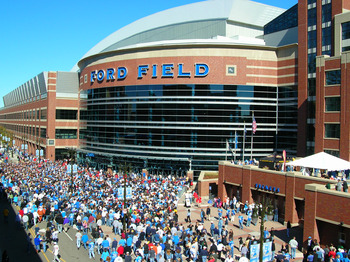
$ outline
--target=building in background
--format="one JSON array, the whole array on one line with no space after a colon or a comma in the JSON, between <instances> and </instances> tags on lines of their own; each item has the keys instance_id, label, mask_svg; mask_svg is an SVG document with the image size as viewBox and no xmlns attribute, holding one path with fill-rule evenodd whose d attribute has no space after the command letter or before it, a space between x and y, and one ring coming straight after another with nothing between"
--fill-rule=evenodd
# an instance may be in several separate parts
<instances>
[{"instance_id":1,"label":"building in background","mask_svg":"<svg viewBox=\"0 0 350 262\"><path fill-rule=\"evenodd\" d=\"M1 124L13 130L21 145L25 140L34 145L35 137L41 137L47 158L60 159L64 148L77 147L81 159L90 165L102 168L110 165L116 170L119 163L129 162L137 171L145 168L154 173L184 174L188 170L217 170L219 160L226 160L259 158L275 152L287 151L289 155L301 156L324 150L349 160L349 126L347 114L347 51L350 45L348 40L349 2L340 0L324 1L300 0L298 4L286 10L247 0L220 0L199 2L166 10L136 21L118 30L94 46L73 68L78 79L64 84L70 87L70 96L56 96L53 103L47 98L31 101L30 86L25 84L3 98L8 101L14 97L22 102L13 104L5 103L5 107L0 111ZM76 119L61 120L55 119L28 121L24 112L41 110L45 106L54 110L77 110ZM48 149L50 138L57 152ZM252 130L253 119L257 123L256 132ZM13 114L18 112L20 119L13 119ZM45 138L39 134L46 127Z\"/></svg>"},{"instance_id":2,"label":"building in background","mask_svg":"<svg viewBox=\"0 0 350 262\"><path fill-rule=\"evenodd\" d=\"M1 125L13 134L16 146L23 151L28 154L34 155L42 152L43 157L53 160L58 159L67 158L68 148L77 148L79 143L79 114L78 110L79 106L78 73L74 72L43 72L9 93L3 98L4 102L4 107L0 112Z\"/></svg>"}]
</instances>

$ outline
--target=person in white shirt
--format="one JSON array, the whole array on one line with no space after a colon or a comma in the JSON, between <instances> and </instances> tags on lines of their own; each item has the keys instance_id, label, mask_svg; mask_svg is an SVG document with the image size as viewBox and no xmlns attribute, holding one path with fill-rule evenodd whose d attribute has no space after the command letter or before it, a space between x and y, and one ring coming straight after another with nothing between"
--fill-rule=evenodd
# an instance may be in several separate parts
<instances>
[{"instance_id":1,"label":"person in white shirt","mask_svg":"<svg viewBox=\"0 0 350 262\"><path fill-rule=\"evenodd\" d=\"M232 262L235 260L230 256L232 255L228 254L224 262Z\"/></svg>"},{"instance_id":2,"label":"person in white shirt","mask_svg":"<svg viewBox=\"0 0 350 262\"><path fill-rule=\"evenodd\" d=\"M249 261L245 255L243 253L241 257L239 260L239 262L249 262Z\"/></svg>"},{"instance_id":3,"label":"person in white shirt","mask_svg":"<svg viewBox=\"0 0 350 262\"><path fill-rule=\"evenodd\" d=\"M53 250L54 260L52 261L60 261L59 256L59 247L57 243L58 242L54 242Z\"/></svg>"}]
</instances>

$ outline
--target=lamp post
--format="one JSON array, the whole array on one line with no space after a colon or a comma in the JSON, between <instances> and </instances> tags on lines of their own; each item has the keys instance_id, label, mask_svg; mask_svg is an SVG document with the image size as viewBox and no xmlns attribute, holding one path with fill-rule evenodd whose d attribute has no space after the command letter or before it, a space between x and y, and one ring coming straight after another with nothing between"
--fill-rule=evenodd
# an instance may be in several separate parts
<instances>
[{"instance_id":1,"label":"lamp post","mask_svg":"<svg viewBox=\"0 0 350 262\"><path fill-rule=\"evenodd\" d=\"M75 156L75 150L73 149L68 149L68 153L70 157L71 172L70 177L71 175L71 183L70 183L71 185L70 190L72 194L73 192L73 179L74 175L73 172L73 168Z\"/></svg>"},{"instance_id":2,"label":"lamp post","mask_svg":"<svg viewBox=\"0 0 350 262\"><path fill-rule=\"evenodd\" d=\"M268 198L267 200L265 194L263 194L263 198L261 202L261 203L258 204L258 212L260 220L260 238L259 242L260 247L259 254L259 262L262 262L263 260L263 252L264 254L263 247L265 238L264 237L264 227L265 217L267 213L267 209L270 204L271 204L271 200Z\"/></svg>"},{"instance_id":3,"label":"lamp post","mask_svg":"<svg viewBox=\"0 0 350 262\"><path fill-rule=\"evenodd\" d=\"M126 185L127 173L130 169L131 168L130 164L126 164L126 160L124 163L124 165L120 165L120 170L123 170L124 186L124 203L123 207L126 212L123 217L123 227L124 233L126 230L126 216L129 216L126 205Z\"/></svg>"}]
</instances>

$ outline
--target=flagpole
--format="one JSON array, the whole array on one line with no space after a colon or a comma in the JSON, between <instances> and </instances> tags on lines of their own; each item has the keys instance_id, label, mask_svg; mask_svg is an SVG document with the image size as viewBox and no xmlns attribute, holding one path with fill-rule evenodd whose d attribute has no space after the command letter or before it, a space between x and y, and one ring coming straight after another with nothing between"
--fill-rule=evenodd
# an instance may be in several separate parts
<instances>
[{"instance_id":1,"label":"flagpole","mask_svg":"<svg viewBox=\"0 0 350 262\"><path fill-rule=\"evenodd\" d=\"M253 139L254 135L253 126L252 126L251 141L251 160L253 160ZM252 111L252 124L254 120L254 111Z\"/></svg>"},{"instance_id":2,"label":"flagpole","mask_svg":"<svg viewBox=\"0 0 350 262\"><path fill-rule=\"evenodd\" d=\"M244 124L243 139L243 159L242 160L244 164L245 150L245 138L246 134L245 136L246 126L245 122L244 120Z\"/></svg>"},{"instance_id":3,"label":"flagpole","mask_svg":"<svg viewBox=\"0 0 350 262\"><path fill-rule=\"evenodd\" d=\"M236 158L237 146L237 130L235 130L235 149L234 153L235 151L234 156L234 162L236 162Z\"/></svg>"},{"instance_id":4,"label":"flagpole","mask_svg":"<svg viewBox=\"0 0 350 262\"><path fill-rule=\"evenodd\" d=\"M227 154L228 146L228 142L226 138L226 146L225 157L225 161L227 161Z\"/></svg>"}]
</instances>

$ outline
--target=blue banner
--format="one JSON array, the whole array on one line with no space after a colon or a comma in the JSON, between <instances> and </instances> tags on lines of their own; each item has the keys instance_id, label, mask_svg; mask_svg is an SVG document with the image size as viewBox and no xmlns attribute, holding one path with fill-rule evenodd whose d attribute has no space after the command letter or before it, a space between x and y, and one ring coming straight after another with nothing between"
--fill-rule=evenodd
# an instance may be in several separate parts
<instances>
[{"instance_id":1,"label":"blue banner","mask_svg":"<svg viewBox=\"0 0 350 262\"><path fill-rule=\"evenodd\" d=\"M127 187L126 190L126 198L128 199L132 198L132 188L131 187Z\"/></svg>"},{"instance_id":2,"label":"blue banner","mask_svg":"<svg viewBox=\"0 0 350 262\"><path fill-rule=\"evenodd\" d=\"M253 244L252 246L251 244L250 253L250 262L259 262L259 257L260 245L258 244Z\"/></svg>"},{"instance_id":3,"label":"blue banner","mask_svg":"<svg viewBox=\"0 0 350 262\"><path fill-rule=\"evenodd\" d=\"M273 260L272 255L272 242L268 241L264 243L263 248L263 262L270 261L272 261Z\"/></svg>"}]
</instances>

